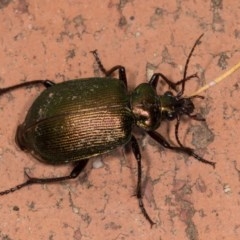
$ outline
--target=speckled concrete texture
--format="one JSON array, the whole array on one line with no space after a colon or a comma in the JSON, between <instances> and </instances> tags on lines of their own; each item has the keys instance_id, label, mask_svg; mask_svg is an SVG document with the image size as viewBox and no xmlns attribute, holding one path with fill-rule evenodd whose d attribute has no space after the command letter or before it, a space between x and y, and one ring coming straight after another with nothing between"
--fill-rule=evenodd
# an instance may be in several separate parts
<instances>
[{"instance_id":1,"label":"speckled concrete texture","mask_svg":"<svg viewBox=\"0 0 240 240\"><path fill-rule=\"evenodd\" d=\"M151 139L137 134L143 155L144 201L148 212L156 223L152 229L141 213L134 195L136 186L136 161L131 153L120 148L103 157L104 167L90 170L87 175L81 178L59 184L30 186L12 194L0 196L0 239L17 240L64 240L68 239L83 240L161 240L201 240L205 239L218 240L228 239L235 240L240 239L240 153L239 149L240 123L240 70L219 84L204 92L205 100L195 100L197 110L207 119L206 123L187 120L182 123L179 135L185 145L195 148L197 153L207 159L217 163L214 169L197 161L193 158L164 149ZM186 86L186 94L190 94L222 73L240 60L240 4L238 0L223 1L219 0L150 1L134 0L130 1L68 0L35 1L25 0L0 0L0 88L35 79L50 79L56 82L66 81L70 79L94 76L99 73L90 50L97 49L106 69L119 64L126 66L128 80L130 88L147 81L154 72L161 72L174 81L182 79L184 65L188 54L196 39L203 33L202 43L197 47L189 65L188 74L197 72L201 79L188 82ZM71 166L47 166L19 150L14 141L17 125L22 122L30 105L43 88L39 87L19 90L0 97L0 191L14 186L24 181L24 169L28 170L29 174L40 177L59 176L66 174L71 170ZM162 124L158 131L174 141L174 122ZM158 90L161 94L167 89L159 84Z\"/></svg>"}]
</instances>

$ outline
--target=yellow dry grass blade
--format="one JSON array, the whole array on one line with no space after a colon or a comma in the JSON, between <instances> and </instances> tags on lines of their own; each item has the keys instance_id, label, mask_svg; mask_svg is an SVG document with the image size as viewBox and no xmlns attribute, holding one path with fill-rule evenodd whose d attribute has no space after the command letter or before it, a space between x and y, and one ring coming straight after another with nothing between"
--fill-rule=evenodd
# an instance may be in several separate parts
<instances>
[{"instance_id":1,"label":"yellow dry grass blade","mask_svg":"<svg viewBox=\"0 0 240 240\"><path fill-rule=\"evenodd\" d=\"M229 76L239 68L240 68L240 61L239 63L235 65L230 69L223 74L218 77L212 81L202 87L192 94L190 95L193 96L198 95L202 92L215 85L223 80L227 77Z\"/></svg>"}]
</instances>

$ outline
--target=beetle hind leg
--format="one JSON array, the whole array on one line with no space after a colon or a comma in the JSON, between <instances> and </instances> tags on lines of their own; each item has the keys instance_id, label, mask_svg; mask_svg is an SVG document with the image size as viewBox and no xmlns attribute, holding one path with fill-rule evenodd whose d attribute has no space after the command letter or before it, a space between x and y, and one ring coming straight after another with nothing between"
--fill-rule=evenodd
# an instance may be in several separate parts
<instances>
[{"instance_id":1,"label":"beetle hind leg","mask_svg":"<svg viewBox=\"0 0 240 240\"><path fill-rule=\"evenodd\" d=\"M0 192L0 196L3 195L5 195L16 191L26 186L34 184L47 184L57 182L64 181L68 180L73 179L79 176L79 175L88 163L88 159L84 159L77 162L76 166L74 166L74 167L70 174L66 176L49 178L38 178L30 177L25 171L25 175L26 175L28 179L23 183L16 186L7 190Z\"/></svg>"}]
</instances>

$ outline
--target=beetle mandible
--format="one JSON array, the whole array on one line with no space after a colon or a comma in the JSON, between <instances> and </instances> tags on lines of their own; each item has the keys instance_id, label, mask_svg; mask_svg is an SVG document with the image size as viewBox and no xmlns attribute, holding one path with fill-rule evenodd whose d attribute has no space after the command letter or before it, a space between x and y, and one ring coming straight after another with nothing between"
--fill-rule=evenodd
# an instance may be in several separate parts
<instances>
[{"instance_id":1,"label":"beetle mandible","mask_svg":"<svg viewBox=\"0 0 240 240\"><path fill-rule=\"evenodd\" d=\"M107 71L98 56L96 50L92 52L100 69L106 76L72 80L56 84L49 80L35 80L0 89L0 95L10 92L23 87L42 84L46 88L36 99L31 106L23 123L18 127L16 135L16 144L23 150L32 154L35 158L48 164L59 164L76 163L70 174L66 176L50 178L34 178L25 173L28 178L25 182L7 190L0 192L1 196L20 189L25 186L33 184L44 184L76 178L82 171L88 162L89 158L108 152L120 146L130 143L138 168L136 195L141 211L152 227L154 222L146 211L142 198L141 180L142 176L141 163L141 153L137 140L132 134L132 127L136 126L144 130L148 135L165 148L190 155L201 162L215 166L215 164L199 156L190 148L183 146L178 135L180 120L183 114L194 120L205 121L203 117L198 114L193 114L195 107L192 98L204 98L201 96L183 97L186 81L197 77L197 73L187 77L188 64L195 48L200 42L203 33L196 41L189 54L184 68L183 79L174 83L161 73L154 73L148 83L143 83L138 86L130 93L127 88L127 79L124 66L116 65ZM175 131L175 136L178 146L171 145L163 136L156 131L160 126L161 122L166 120L176 120ZM160 78L173 90L157 95L156 88ZM118 79L111 77L116 70L119 75ZM178 92L177 86L181 86Z\"/></svg>"}]
</instances>

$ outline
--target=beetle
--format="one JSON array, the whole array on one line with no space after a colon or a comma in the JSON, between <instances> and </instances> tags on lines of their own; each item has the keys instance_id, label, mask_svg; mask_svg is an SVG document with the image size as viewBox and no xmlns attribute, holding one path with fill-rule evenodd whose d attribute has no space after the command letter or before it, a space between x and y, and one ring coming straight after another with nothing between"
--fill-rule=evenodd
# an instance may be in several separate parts
<instances>
[{"instance_id":1,"label":"beetle","mask_svg":"<svg viewBox=\"0 0 240 240\"><path fill-rule=\"evenodd\" d=\"M152 227L154 222L146 211L142 198L141 181L142 176L141 163L141 152L137 141L132 132L133 125L143 129L148 135L165 148L186 154L193 157L199 161L214 167L216 163L207 160L198 155L190 148L183 146L179 138L178 134L181 117L185 115L192 119L199 121L206 121L200 114L193 114L195 107L192 99L197 98L204 98L201 96L183 97L186 82L192 78L196 78L198 74L187 75L188 64L195 48L200 43L203 33L196 41L189 54L184 69L183 79L175 83L171 81L162 73L154 73L149 82L141 83L130 93L127 88L127 80L125 68L119 64L106 71L96 51L91 51L100 69L106 77L96 77L71 80L56 84L49 80L35 80L0 89L0 95L28 86L42 85L46 88L35 100L29 110L23 123L18 126L15 140L20 149L29 153L42 162L53 165L75 163L73 169L69 175L60 177L46 178L39 178L31 177L25 172L27 180L21 184L1 192L0 195L8 194L32 184L44 184L76 178L83 170L91 157L97 156L129 143L136 160L138 169L136 195L141 212ZM160 126L162 121L170 121L176 119L175 132L175 137L178 145L172 145L160 134L156 131ZM162 95L157 94L156 89L160 78L170 87L171 91L167 91ZM120 78L113 78L112 74L117 71Z\"/></svg>"}]
</instances>

